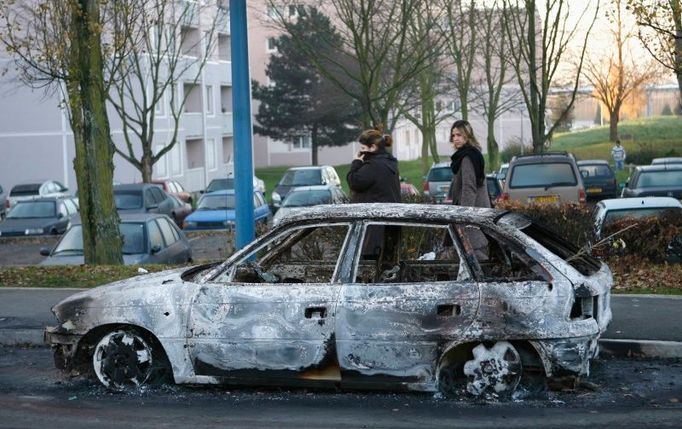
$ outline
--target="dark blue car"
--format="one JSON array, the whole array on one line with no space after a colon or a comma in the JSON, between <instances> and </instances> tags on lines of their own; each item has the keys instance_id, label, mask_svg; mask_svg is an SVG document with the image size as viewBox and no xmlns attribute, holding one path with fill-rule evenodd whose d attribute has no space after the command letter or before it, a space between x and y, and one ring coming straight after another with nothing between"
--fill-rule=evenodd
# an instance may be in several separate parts
<instances>
[{"instance_id":1,"label":"dark blue car","mask_svg":"<svg viewBox=\"0 0 682 429\"><path fill-rule=\"evenodd\" d=\"M587 199L616 198L618 189L615 173L606 160L585 160L576 162L582 176Z\"/></svg>"},{"instance_id":2,"label":"dark blue car","mask_svg":"<svg viewBox=\"0 0 682 429\"><path fill-rule=\"evenodd\" d=\"M235 191L231 189L213 192L202 195L194 212L186 218L183 224L183 229L188 230L227 229L233 229L236 217L235 204ZM268 223L272 216L271 212L263 196L260 192L254 192L253 196L254 202L254 216L256 223L260 222L264 224Z\"/></svg>"},{"instance_id":3,"label":"dark blue car","mask_svg":"<svg viewBox=\"0 0 682 429\"><path fill-rule=\"evenodd\" d=\"M5 220L0 223L0 236L26 236L56 234L61 234L66 230L69 223L77 214L78 208L76 201L72 198L59 198L49 197L30 200L24 200L16 202L8 213Z\"/></svg>"}]
</instances>

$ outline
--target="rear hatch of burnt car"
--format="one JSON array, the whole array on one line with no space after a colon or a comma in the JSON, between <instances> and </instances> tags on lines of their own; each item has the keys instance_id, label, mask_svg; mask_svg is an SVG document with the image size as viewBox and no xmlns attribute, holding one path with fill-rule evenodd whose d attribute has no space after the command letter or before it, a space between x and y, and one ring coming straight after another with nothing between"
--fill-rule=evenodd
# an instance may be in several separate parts
<instances>
[{"instance_id":1,"label":"rear hatch of burnt car","mask_svg":"<svg viewBox=\"0 0 682 429\"><path fill-rule=\"evenodd\" d=\"M589 251L582 249L550 230L529 220L524 216L514 213L506 213L497 219L496 223L513 227L541 245L552 254L553 258L546 258L558 269L563 272L573 285L575 298L570 314L571 320L582 320L593 318L598 322L600 333L605 331L612 317L610 305L610 292L613 282L613 277L608 266L592 256ZM559 265L566 265L552 262L557 258L569 265L573 270L562 269Z\"/></svg>"}]
</instances>

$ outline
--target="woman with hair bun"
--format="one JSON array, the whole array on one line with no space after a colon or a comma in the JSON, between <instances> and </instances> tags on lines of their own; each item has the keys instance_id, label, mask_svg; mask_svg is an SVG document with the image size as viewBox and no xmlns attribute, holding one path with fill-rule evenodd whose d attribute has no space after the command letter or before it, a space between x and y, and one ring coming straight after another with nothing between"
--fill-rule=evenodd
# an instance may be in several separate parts
<instances>
[{"instance_id":1,"label":"woman with hair bun","mask_svg":"<svg viewBox=\"0 0 682 429\"><path fill-rule=\"evenodd\" d=\"M387 152L386 148L391 146L393 141L391 136L376 129L367 129L359 136L360 150L355 156L346 179L351 191L351 203L389 202L400 202L400 180L397 159Z\"/></svg>"}]
</instances>

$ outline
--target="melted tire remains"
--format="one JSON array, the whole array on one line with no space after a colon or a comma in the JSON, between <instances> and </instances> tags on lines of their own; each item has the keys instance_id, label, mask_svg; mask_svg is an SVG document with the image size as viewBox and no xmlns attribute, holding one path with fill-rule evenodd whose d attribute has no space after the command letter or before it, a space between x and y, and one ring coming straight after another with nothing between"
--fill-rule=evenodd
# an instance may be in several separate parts
<instances>
[{"instance_id":1,"label":"melted tire remains","mask_svg":"<svg viewBox=\"0 0 682 429\"><path fill-rule=\"evenodd\" d=\"M473 359L466 362L464 366L464 372L468 380L466 389L468 393L477 396L489 393L499 395L511 395L518 386L522 376L522 362L518 352L511 343L504 341L498 341L492 347L488 347L484 344L477 345L472 351Z\"/></svg>"},{"instance_id":2,"label":"melted tire remains","mask_svg":"<svg viewBox=\"0 0 682 429\"><path fill-rule=\"evenodd\" d=\"M102 337L95 347L92 357L92 365L95 375L102 384L110 389L121 390L136 388L154 381L153 375L159 368L158 355L141 335L133 329L123 329L110 332Z\"/></svg>"}]
</instances>

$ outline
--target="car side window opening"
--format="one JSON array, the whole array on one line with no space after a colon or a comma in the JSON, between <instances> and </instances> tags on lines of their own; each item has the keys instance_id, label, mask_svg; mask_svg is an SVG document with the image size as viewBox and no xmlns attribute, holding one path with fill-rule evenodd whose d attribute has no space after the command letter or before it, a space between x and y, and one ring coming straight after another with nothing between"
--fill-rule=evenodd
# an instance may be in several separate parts
<instances>
[{"instance_id":1,"label":"car side window opening","mask_svg":"<svg viewBox=\"0 0 682 429\"><path fill-rule=\"evenodd\" d=\"M356 283L419 283L441 281L463 281L469 277L464 265L460 263L460 256L452 237L448 225L369 224L365 228L353 280Z\"/></svg>"},{"instance_id":2,"label":"car side window opening","mask_svg":"<svg viewBox=\"0 0 682 429\"><path fill-rule=\"evenodd\" d=\"M63 202L58 205L58 210L62 217L66 217L70 214L65 204Z\"/></svg>"},{"instance_id":3,"label":"car side window opening","mask_svg":"<svg viewBox=\"0 0 682 429\"><path fill-rule=\"evenodd\" d=\"M157 221L151 220L153 221L148 222L148 232L150 243L151 248L158 246L159 249L164 249L165 245L161 231L159 227L156 222Z\"/></svg>"},{"instance_id":4,"label":"car side window opening","mask_svg":"<svg viewBox=\"0 0 682 429\"><path fill-rule=\"evenodd\" d=\"M332 281L341 254L348 235L349 225L344 224L310 226L287 231L242 259L235 264L233 282L256 283L328 283Z\"/></svg>"},{"instance_id":5,"label":"car side window opening","mask_svg":"<svg viewBox=\"0 0 682 429\"><path fill-rule=\"evenodd\" d=\"M465 248L477 249L472 252L480 268L479 276L483 282L516 281L551 281L551 275L536 261L527 254L520 245L498 235L486 229L471 225L458 225L457 231L461 234L461 239Z\"/></svg>"}]
</instances>

